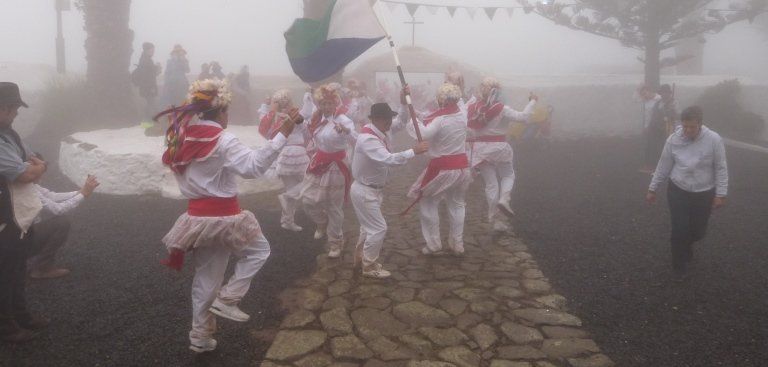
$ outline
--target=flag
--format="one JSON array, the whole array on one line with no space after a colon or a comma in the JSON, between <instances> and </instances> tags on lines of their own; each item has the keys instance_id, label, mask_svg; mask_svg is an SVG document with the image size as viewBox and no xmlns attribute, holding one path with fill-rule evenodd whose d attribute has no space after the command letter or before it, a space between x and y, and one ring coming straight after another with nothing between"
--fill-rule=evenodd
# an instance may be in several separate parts
<instances>
[{"instance_id":1,"label":"flag","mask_svg":"<svg viewBox=\"0 0 768 367\"><path fill-rule=\"evenodd\" d=\"M284 34L286 41L286 51L293 70L304 82L313 83L324 80L334 75L384 37L384 33L377 20L373 9L369 1L353 0L305 0L305 14L303 18L296 19L292 25Z\"/></svg>"}]
</instances>

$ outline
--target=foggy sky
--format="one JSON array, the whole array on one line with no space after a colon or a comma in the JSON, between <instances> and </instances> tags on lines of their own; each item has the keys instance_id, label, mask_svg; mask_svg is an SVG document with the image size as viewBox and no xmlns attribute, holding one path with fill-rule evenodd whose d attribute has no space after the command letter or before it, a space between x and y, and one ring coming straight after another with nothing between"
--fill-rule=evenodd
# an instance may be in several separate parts
<instances>
[{"instance_id":1,"label":"foggy sky","mask_svg":"<svg viewBox=\"0 0 768 367\"><path fill-rule=\"evenodd\" d=\"M641 72L642 66L636 59L638 51L623 47L616 41L566 29L537 16L517 11L511 18L501 10L491 22L480 9L472 20L462 8L451 18L444 9L433 15L422 7L415 17L426 24L417 27L417 44L476 66L496 75L593 73L608 72ZM157 45L155 60L164 64L173 45L179 43L187 49L193 73L197 73L202 62L219 60L226 72L236 71L240 65L250 65L252 74L285 75L292 73L284 50L283 33L301 13L301 0L132 0L131 27L135 33L133 63L137 63L142 42L151 41ZM55 65L55 14L52 0L0 0L0 62L38 63ZM768 81L768 45L765 34L755 30L756 26L740 22L719 34L710 36L705 53L705 73L742 75ZM74 8L63 16L68 66L70 71L83 72L85 67L83 44L85 37L82 14ZM401 23L411 19L404 6L393 12L386 11L397 45L409 45L411 40L411 26ZM495 0L431 0L432 3L482 6L517 4L511 1ZM370 56L386 51L386 46L382 42L365 55Z\"/></svg>"}]
</instances>

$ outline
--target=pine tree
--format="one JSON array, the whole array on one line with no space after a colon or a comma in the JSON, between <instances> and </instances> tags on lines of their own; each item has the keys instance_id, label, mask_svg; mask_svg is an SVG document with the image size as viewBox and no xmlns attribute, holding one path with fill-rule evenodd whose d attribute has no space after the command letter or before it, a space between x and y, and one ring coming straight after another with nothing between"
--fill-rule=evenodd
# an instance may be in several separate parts
<instances>
[{"instance_id":1,"label":"pine tree","mask_svg":"<svg viewBox=\"0 0 768 367\"><path fill-rule=\"evenodd\" d=\"M661 67L673 65L681 60L661 58L662 51L672 48L687 39L721 31L728 25L744 20L752 21L756 16L765 11L768 0L574 0L566 2L554 0L533 4L528 0L517 0L529 12L534 12L560 25L597 35L618 40L623 46L636 49L644 53L644 57L639 58L645 65L645 84L656 89L660 83ZM712 8L718 8L723 10L707 10Z\"/></svg>"}]
</instances>

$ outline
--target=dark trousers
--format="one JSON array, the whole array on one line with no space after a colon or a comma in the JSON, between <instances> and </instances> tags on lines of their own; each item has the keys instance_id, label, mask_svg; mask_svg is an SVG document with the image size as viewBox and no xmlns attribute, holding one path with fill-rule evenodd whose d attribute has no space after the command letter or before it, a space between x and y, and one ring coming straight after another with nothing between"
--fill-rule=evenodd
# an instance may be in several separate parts
<instances>
[{"instance_id":1,"label":"dark trousers","mask_svg":"<svg viewBox=\"0 0 768 367\"><path fill-rule=\"evenodd\" d=\"M667 136L663 130L649 126L649 127L645 129L644 136L645 140L644 159L644 164L650 167L655 167L658 162L665 144Z\"/></svg>"},{"instance_id":2,"label":"dark trousers","mask_svg":"<svg viewBox=\"0 0 768 367\"><path fill-rule=\"evenodd\" d=\"M25 318L29 316L26 305L25 296L26 267L28 255L31 245L31 232L24 239L20 239L20 233L18 228L14 225L7 225L0 233L0 330L15 319Z\"/></svg>"},{"instance_id":3,"label":"dark trousers","mask_svg":"<svg viewBox=\"0 0 768 367\"><path fill-rule=\"evenodd\" d=\"M30 272L44 272L50 270L54 267L56 254L57 252L66 242L70 231L71 223L68 217L64 216L56 216L35 224L35 235L32 241L32 252L33 256L29 259L27 265Z\"/></svg>"},{"instance_id":4,"label":"dark trousers","mask_svg":"<svg viewBox=\"0 0 768 367\"><path fill-rule=\"evenodd\" d=\"M693 253L692 245L704 237L712 208L712 204L715 194L714 189L708 191L695 193L686 191L678 187L670 179L668 187L668 200L671 217L671 250L673 267L678 270L684 270L686 264L692 259Z\"/></svg>"}]
</instances>

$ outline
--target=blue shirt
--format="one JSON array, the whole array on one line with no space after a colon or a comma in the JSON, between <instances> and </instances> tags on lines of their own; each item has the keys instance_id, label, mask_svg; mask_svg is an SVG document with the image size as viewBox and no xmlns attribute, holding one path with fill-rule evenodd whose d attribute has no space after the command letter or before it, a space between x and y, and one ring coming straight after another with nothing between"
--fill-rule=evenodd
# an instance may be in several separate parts
<instances>
[{"instance_id":1,"label":"blue shirt","mask_svg":"<svg viewBox=\"0 0 768 367\"><path fill-rule=\"evenodd\" d=\"M27 164L22 160L22 156L26 154L28 157L30 150L23 146L20 146L16 143L15 136L19 136L9 127L4 128L0 128L0 175L8 181L11 182L16 180L27 168Z\"/></svg>"}]
</instances>

